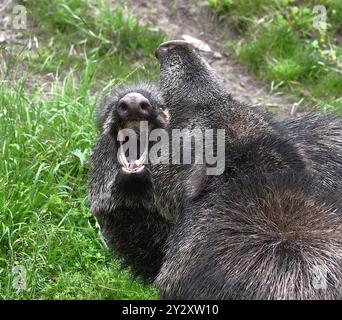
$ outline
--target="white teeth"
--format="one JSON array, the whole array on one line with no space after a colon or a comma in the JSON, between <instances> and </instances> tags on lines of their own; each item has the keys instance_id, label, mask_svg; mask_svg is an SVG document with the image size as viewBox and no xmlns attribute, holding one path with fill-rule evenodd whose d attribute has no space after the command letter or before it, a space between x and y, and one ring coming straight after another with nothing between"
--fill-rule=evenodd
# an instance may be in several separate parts
<instances>
[{"instance_id":1,"label":"white teeth","mask_svg":"<svg viewBox=\"0 0 342 320\"><path fill-rule=\"evenodd\" d=\"M136 163L139 167L142 164L144 164L147 158L148 154L148 150L147 145L143 153L140 158L136 161Z\"/></svg>"},{"instance_id":2,"label":"white teeth","mask_svg":"<svg viewBox=\"0 0 342 320\"><path fill-rule=\"evenodd\" d=\"M118 158L118 161L121 165L123 170L128 173L136 173L141 171L145 168L144 164L148 156L148 149L147 145L143 153L140 158L134 161L134 167L132 168L130 163L128 161L122 147L118 148L121 150L119 150L117 158Z\"/></svg>"},{"instance_id":3,"label":"white teeth","mask_svg":"<svg viewBox=\"0 0 342 320\"><path fill-rule=\"evenodd\" d=\"M129 164L125 155L123 151L122 145L121 147L120 145L118 156L118 160L122 166L128 167L129 165Z\"/></svg>"},{"instance_id":4,"label":"white teeth","mask_svg":"<svg viewBox=\"0 0 342 320\"><path fill-rule=\"evenodd\" d=\"M126 172L127 173L137 173L143 170L145 166L143 165L139 167L134 169L130 169L124 166L122 166L122 170Z\"/></svg>"}]
</instances>

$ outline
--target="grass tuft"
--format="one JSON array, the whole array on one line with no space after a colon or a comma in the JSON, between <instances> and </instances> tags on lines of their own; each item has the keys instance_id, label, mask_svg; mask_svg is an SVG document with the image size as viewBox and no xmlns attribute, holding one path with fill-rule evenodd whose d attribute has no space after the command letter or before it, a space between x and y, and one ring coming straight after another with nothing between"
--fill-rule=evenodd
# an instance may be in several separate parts
<instances>
[{"instance_id":1,"label":"grass tuft","mask_svg":"<svg viewBox=\"0 0 342 320\"><path fill-rule=\"evenodd\" d=\"M307 106L318 105L324 108L330 108L342 114L341 98L342 94L341 86L342 80L342 44L339 40L342 33L342 2L338 0L313 1L275 0L240 1L236 0L208 0L214 13L230 23L241 36L242 40L231 45L241 63L247 66L259 79L267 81L272 87L277 88L283 92L287 91L293 94L296 100L302 100ZM318 23L319 16L322 11L318 9L314 10L315 6L322 6L326 8L327 17L326 21L322 20Z\"/></svg>"},{"instance_id":2,"label":"grass tuft","mask_svg":"<svg viewBox=\"0 0 342 320\"><path fill-rule=\"evenodd\" d=\"M121 269L117 258L113 258L102 245L87 203L87 184L89 172L89 156L97 134L94 124L94 110L102 93L108 91L113 85L155 76L158 64L152 62L151 55L164 37L147 26L140 26L135 18L119 7L111 11L107 2L73 0L69 1L25 0L25 4L35 27L28 32L27 37L37 37L39 45L35 50L27 48L3 48L6 54L10 52L12 58L2 62L0 68L0 133L2 137L0 150L0 299L158 299L157 289L132 279L129 271ZM21 74L13 73L13 69L21 70Z\"/></svg>"}]
</instances>

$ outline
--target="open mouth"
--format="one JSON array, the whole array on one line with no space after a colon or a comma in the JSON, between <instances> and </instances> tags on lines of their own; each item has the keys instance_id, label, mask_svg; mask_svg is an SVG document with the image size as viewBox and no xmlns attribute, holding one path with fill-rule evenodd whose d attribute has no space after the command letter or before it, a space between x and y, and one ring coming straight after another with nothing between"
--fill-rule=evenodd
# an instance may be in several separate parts
<instances>
[{"instance_id":1,"label":"open mouth","mask_svg":"<svg viewBox=\"0 0 342 320\"><path fill-rule=\"evenodd\" d=\"M131 174L137 173L141 173L144 169L148 158L148 143L144 146L144 150L142 150L143 147L140 142L140 139L138 138L137 143L137 147L136 154L141 156L136 159L132 159L128 157L129 150L124 151L123 144L129 140L121 142L120 141L120 145L117 158L122 170L126 173ZM127 124L124 128L130 128L136 130L137 134L137 138L145 132L137 132L137 128L136 123L131 122ZM148 128L148 132L150 131Z\"/></svg>"},{"instance_id":2,"label":"open mouth","mask_svg":"<svg viewBox=\"0 0 342 320\"><path fill-rule=\"evenodd\" d=\"M121 168L124 172L129 173L138 173L142 171L145 167L145 163L147 158L148 152L147 147L141 156L138 159L129 161L126 156L123 150L124 149L120 147L120 148L118 156L118 160L121 166Z\"/></svg>"}]
</instances>

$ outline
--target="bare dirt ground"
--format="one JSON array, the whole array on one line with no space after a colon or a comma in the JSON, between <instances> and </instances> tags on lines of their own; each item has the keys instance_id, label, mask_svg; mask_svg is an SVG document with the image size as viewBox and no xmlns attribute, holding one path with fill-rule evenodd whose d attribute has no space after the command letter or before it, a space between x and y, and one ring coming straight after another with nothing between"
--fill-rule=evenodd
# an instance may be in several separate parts
<instances>
[{"instance_id":1,"label":"bare dirt ground","mask_svg":"<svg viewBox=\"0 0 342 320\"><path fill-rule=\"evenodd\" d=\"M187 1L175 0L171 1L163 0L129 0L129 9L144 23L148 22L155 26L165 33L168 39L181 39L184 34L201 40L208 44L213 51L208 53L202 52L202 54L223 79L228 91L237 99L252 105L262 106L282 118L288 117L294 113L297 104L288 97L281 95L271 94L269 88L264 84L258 81L242 66L238 62L233 52L228 52L224 42L228 39L236 39L237 35L232 32L229 25L218 22L216 18L212 15L206 1L202 1L195 0ZM113 7L118 1L112 1Z\"/></svg>"}]
</instances>

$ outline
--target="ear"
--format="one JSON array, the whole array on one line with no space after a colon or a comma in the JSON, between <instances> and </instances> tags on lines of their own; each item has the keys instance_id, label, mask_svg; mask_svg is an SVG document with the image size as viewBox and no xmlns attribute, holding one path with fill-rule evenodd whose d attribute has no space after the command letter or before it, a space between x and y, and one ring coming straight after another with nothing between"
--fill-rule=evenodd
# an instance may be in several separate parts
<instances>
[{"instance_id":1,"label":"ear","mask_svg":"<svg viewBox=\"0 0 342 320\"><path fill-rule=\"evenodd\" d=\"M167 51L176 47L183 47L189 49L193 49L191 45L187 41L183 40L172 40L170 41L165 42L161 44L160 44L159 48L156 50L155 55L158 60L160 60Z\"/></svg>"},{"instance_id":2,"label":"ear","mask_svg":"<svg viewBox=\"0 0 342 320\"><path fill-rule=\"evenodd\" d=\"M170 119L170 114L168 110L169 109L163 108L165 107L160 107L160 110L165 123L164 127L167 127L169 125Z\"/></svg>"}]
</instances>

